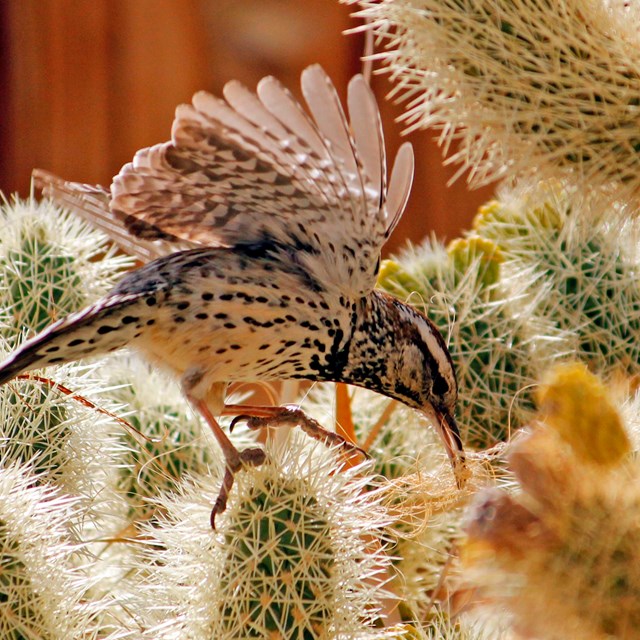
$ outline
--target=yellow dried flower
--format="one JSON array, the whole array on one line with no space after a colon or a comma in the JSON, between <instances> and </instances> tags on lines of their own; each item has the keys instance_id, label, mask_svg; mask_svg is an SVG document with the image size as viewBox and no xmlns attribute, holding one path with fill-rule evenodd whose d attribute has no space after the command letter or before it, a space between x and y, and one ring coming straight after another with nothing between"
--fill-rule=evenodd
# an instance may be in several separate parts
<instances>
[{"instance_id":1,"label":"yellow dried flower","mask_svg":"<svg viewBox=\"0 0 640 640\"><path fill-rule=\"evenodd\" d=\"M497 612L509 611L514 629L523 636L541 638L579 638L583 640L640 639L640 466L630 455L621 463L630 446L621 417L617 413L603 384L582 365L566 364L557 366L539 392L542 408L535 430L515 442L507 458L521 489L512 493L499 489L486 489L478 494L470 510L462 554L470 591L475 589L476 602Z\"/></svg>"},{"instance_id":2,"label":"yellow dried flower","mask_svg":"<svg viewBox=\"0 0 640 640\"><path fill-rule=\"evenodd\" d=\"M572 448L575 453L584 460L603 465L616 465L630 450L630 443L617 410L610 401L607 390L597 377L588 371L583 363L573 363L558 366L553 372L547 382L541 386L538 392L538 401L544 421L557 432Z\"/></svg>"},{"instance_id":3,"label":"yellow dried flower","mask_svg":"<svg viewBox=\"0 0 640 640\"><path fill-rule=\"evenodd\" d=\"M477 213L472 222L472 228L477 232L486 236L488 232L493 240L497 242L503 233L509 240L509 236L526 234L527 226L539 229L556 230L561 228L562 224L561 215L555 206L549 201L531 207L523 206L513 209L504 202L497 200L493 200L479 208ZM554 193L549 184L543 186L544 192ZM535 189L534 194L539 193Z\"/></svg>"},{"instance_id":4,"label":"yellow dried flower","mask_svg":"<svg viewBox=\"0 0 640 640\"><path fill-rule=\"evenodd\" d=\"M379 272L377 282L378 286L385 288L389 285L400 287L406 292L419 291L420 287L419 283L397 262L391 259L387 259L382 261Z\"/></svg>"}]
</instances>

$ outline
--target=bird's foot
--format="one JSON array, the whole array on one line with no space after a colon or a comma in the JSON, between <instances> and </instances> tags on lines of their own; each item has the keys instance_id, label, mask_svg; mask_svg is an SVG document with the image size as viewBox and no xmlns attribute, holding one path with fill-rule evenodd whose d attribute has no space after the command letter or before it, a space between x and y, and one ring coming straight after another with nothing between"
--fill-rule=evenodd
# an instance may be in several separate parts
<instances>
[{"instance_id":1,"label":"bird's foot","mask_svg":"<svg viewBox=\"0 0 640 640\"><path fill-rule=\"evenodd\" d=\"M244 466L259 466L265 462L266 455L263 449L259 447L252 447L237 452L237 455L227 461L225 472L220 490L212 509L210 519L211 526L215 531L215 517L226 510L229 494L233 486L236 473Z\"/></svg>"},{"instance_id":2,"label":"bird's foot","mask_svg":"<svg viewBox=\"0 0 640 640\"><path fill-rule=\"evenodd\" d=\"M318 422L304 413L300 408L283 407L241 407L246 411L235 417L230 424L230 431L239 421L245 421L248 427L253 430L269 427L278 427L285 426L294 427L298 426L308 435L314 439L322 442L329 446L337 446L350 453L357 453L366 458L370 458L366 451L339 434L327 430Z\"/></svg>"}]
</instances>

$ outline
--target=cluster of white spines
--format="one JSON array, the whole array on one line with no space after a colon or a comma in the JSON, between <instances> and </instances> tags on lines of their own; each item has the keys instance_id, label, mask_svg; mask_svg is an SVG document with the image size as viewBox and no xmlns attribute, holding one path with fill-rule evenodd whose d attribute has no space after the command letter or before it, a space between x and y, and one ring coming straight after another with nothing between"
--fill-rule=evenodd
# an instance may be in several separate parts
<instances>
[{"instance_id":1,"label":"cluster of white spines","mask_svg":"<svg viewBox=\"0 0 640 640\"><path fill-rule=\"evenodd\" d=\"M377 34L386 39L386 49L378 56L395 81L394 93L406 99L406 118L411 127L436 128L447 153L455 139L459 140L448 161L460 164L460 175L468 169L470 182L481 185L500 177L534 173L538 177L563 175L579 181L582 186L611 185L636 197L640 194L639 168L640 129L637 116L640 85L640 49L637 45L638 12L633 3L569 0L553 2L474 0L399 0L392 2L354 0Z\"/></svg>"},{"instance_id":2,"label":"cluster of white spines","mask_svg":"<svg viewBox=\"0 0 640 640\"><path fill-rule=\"evenodd\" d=\"M105 380L109 381L110 390L107 395L121 407L119 414L131 425L131 429L123 429L121 439L125 449L119 469L118 490L125 495L129 506L129 517L135 520L145 520L153 514L155 506L151 500L160 494L175 491L186 474L208 473L209 465L219 462L211 449L211 435L204 425L195 420L178 387L162 375L134 356L114 357L105 368ZM163 388L163 393L159 397L157 390Z\"/></svg>"},{"instance_id":3,"label":"cluster of white spines","mask_svg":"<svg viewBox=\"0 0 640 640\"><path fill-rule=\"evenodd\" d=\"M83 575L81 566L92 561L82 545L73 541L69 531L76 514L77 501L52 486L34 484L34 475L29 466L7 463L0 466L0 556L2 563L2 578L0 586L0 636L9 640L19 640L23 638L46 638L54 640L107 637L106 629L100 629L99 616L107 606L104 600L87 600L87 593L90 583Z\"/></svg>"},{"instance_id":4,"label":"cluster of white spines","mask_svg":"<svg viewBox=\"0 0 640 640\"><path fill-rule=\"evenodd\" d=\"M196 638L332 637L387 638L386 631L375 631L370 624L379 615L384 593L382 586L390 563L381 535L391 520L380 502L380 494L364 489L374 481L363 468L337 469L337 452L299 437L291 439L286 447L268 446L268 463L238 475L229 508L213 534L207 522L211 507L210 496L216 493L217 481L210 476L194 476L192 483L183 483L177 496L160 499L166 517L146 531L153 541L146 554L146 563L153 562L157 568L139 585L140 610L148 612L149 638L191 637Z\"/></svg>"},{"instance_id":5,"label":"cluster of white spines","mask_svg":"<svg viewBox=\"0 0 640 640\"><path fill-rule=\"evenodd\" d=\"M636 276L640 267L640 226L627 207L553 183L549 184L521 185L516 189L502 189L498 200L482 208L474 223L474 231L498 244L505 255L504 287L514 293L519 292L530 304L529 317L546 319L556 353L572 354L588 362L593 369L606 376L616 373L636 376L640 370L640 347L636 338L640 329L640 287Z\"/></svg>"}]
</instances>

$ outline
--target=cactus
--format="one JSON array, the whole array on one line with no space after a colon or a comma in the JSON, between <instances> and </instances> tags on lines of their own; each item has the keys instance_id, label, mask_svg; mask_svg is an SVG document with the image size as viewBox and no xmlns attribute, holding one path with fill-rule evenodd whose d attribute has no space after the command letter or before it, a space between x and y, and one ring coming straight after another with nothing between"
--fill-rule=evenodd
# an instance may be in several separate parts
<instances>
[{"instance_id":1,"label":"cactus","mask_svg":"<svg viewBox=\"0 0 640 640\"><path fill-rule=\"evenodd\" d=\"M97 601L84 603L84 584L80 578L78 570L73 568L74 558L82 555L82 549L69 531L69 521L74 517L75 501L63 495L59 490L44 486L35 486L28 465L8 465L0 467L0 559L2 569L0 573L0 637L6 640L67 640L71 638L98 638L99 632L95 621L104 604Z\"/></svg>"},{"instance_id":2,"label":"cactus","mask_svg":"<svg viewBox=\"0 0 640 640\"><path fill-rule=\"evenodd\" d=\"M293 437L286 449L268 446L268 463L238 474L227 512L220 518L216 534L207 527L208 514L217 489L209 478L198 478L190 489L183 486L179 497L162 501L168 517L151 531L157 546L149 551L159 565L149 589L149 608L162 621L170 608L177 626L167 629L168 635L180 633L199 638L297 638L382 637L371 626L379 614L382 578L389 564L381 542L382 529L390 522L376 493L364 489L374 481L362 466L342 471L337 452L317 444L310 446L306 438ZM156 627L150 626L151 637L160 639L167 620ZM158 603L158 589L164 591L165 604Z\"/></svg>"},{"instance_id":3,"label":"cactus","mask_svg":"<svg viewBox=\"0 0 640 640\"><path fill-rule=\"evenodd\" d=\"M209 465L213 460L209 435L186 404L176 385L141 361L130 357L120 359L116 356L112 360L107 376L113 386L107 395L127 410L122 415L133 428L121 430L122 445L126 450L120 469L119 489L130 504L129 517L133 519L146 519L154 507L151 499L163 493L175 491L187 474L207 473ZM160 399L156 390L161 388L165 389Z\"/></svg>"},{"instance_id":4,"label":"cactus","mask_svg":"<svg viewBox=\"0 0 640 640\"><path fill-rule=\"evenodd\" d=\"M489 240L474 237L453 242L447 250L436 242L428 242L416 249L411 248L399 256L394 264L383 264L378 284L390 292L408 300L430 317L448 339L449 350L457 370L460 402L457 417L466 443L473 447L485 448L505 439L512 430L522 425L532 409L531 386L538 376L534 362L540 358L544 346L544 338L537 340L537 355L532 348L534 331L527 314L521 312L516 296L511 296L501 287L500 272L502 257L499 247ZM534 323L536 336L545 336L545 325Z\"/></svg>"},{"instance_id":5,"label":"cactus","mask_svg":"<svg viewBox=\"0 0 640 640\"><path fill-rule=\"evenodd\" d=\"M0 421L1 447L3 460L24 464L31 463L37 476L42 476L44 482L55 482L64 472L66 463L71 462L64 451L72 435L68 422L66 399L40 383L27 381L17 381L11 385L0 388Z\"/></svg>"},{"instance_id":6,"label":"cactus","mask_svg":"<svg viewBox=\"0 0 640 640\"><path fill-rule=\"evenodd\" d=\"M117 477L117 468L123 464L124 447L112 433L113 421L109 416L77 399L43 381L25 379L15 381L0 388L0 456L3 465L17 464L30 466L33 482L44 485L52 484L80 501L85 509L104 515L113 508L106 505L117 501L114 494ZM82 399L104 403L103 399L97 400L97 391L106 385L96 375L97 365L84 365L72 364L58 369L57 378L68 388L79 393Z\"/></svg>"},{"instance_id":7,"label":"cactus","mask_svg":"<svg viewBox=\"0 0 640 640\"><path fill-rule=\"evenodd\" d=\"M640 15L633 3L574 0L531 2L527 0L399 0L392 2L350 0L361 7L358 15L368 20L377 37L387 40L387 50L378 55L396 83L394 93L409 101L405 117L411 128L432 128L441 131L440 142L447 153L454 139L460 140L449 160L461 165L457 176L469 170L469 180L477 186L501 177L529 175L572 179L585 190L605 185L617 187L619 195L640 196L640 131L636 115L640 85L640 51L637 45L637 31Z\"/></svg>"},{"instance_id":8,"label":"cactus","mask_svg":"<svg viewBox=\"0 0 640 640\"><path fill-rule=\"evenodd\" d=\"M636 220L627 218L625 208L615 204L603 203L597 198L578 197L575 191L556 184L538 185L536 189L503 190L500 199L482 208L474 222L476 232L498 244L509 260L507 271L510 275L506 286L515 291L523 291L533 306L532 314L555 325L559 343L556 350L575 354L588 362L591 367L606 375L616 372L632 375L640 374L640 290L637 274L640 263L636 242L640 228Z\"/></svg>"},{"instance_id":9,"label":"cactus","mask_svg":"<svg viewBox=\"0 0 640 640\"><path fill-rule=\"evenodd\" d=\"M506 607L514 618L514 625L524 633L538 637L578 637L591 640L615 637L640 638L640 501L638 460L629 455L631 447L626 425L611 400L611 392L581 364L567 364L556 367L539 391L540 413L535 431L515 443L508 460L521 489L515 496L495 488L479 493L467 527L469 539L464 553L470 578L497 608Z\"/></svg>"},{"instance_id":10,"label":"cactus","mask_svg":"<svg viewBox=\"0 0 640 640\"><path fill-rule=\"evenodd\" d=\"M46 201L37 204L34 200L23 202L16 199L11 202L5 200L0 208L0 223L4 227L0 242L0 307L3 311L6 326L0 329L6 338L18 338L25 329L34 333L40 331L54 320L75 310L106 292L122 269L132 264L131 258L115 255L115 251L107 244L105 237L74 217Z\"/></svg>"}]
</instances>

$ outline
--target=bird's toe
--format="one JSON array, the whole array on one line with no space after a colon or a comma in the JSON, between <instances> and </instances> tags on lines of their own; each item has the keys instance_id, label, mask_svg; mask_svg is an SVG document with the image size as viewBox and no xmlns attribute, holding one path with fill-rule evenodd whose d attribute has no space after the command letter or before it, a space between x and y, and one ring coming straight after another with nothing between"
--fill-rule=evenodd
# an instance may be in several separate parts
<instances>
[{"instance_id":1,"label":"bird's toe","mask_svg":"<svg viewBox=\"0 0 640 640\"><path fill-rule=\"evenodd\" d=\"M240 452L240 458L242 463L251 466L259 466L265 462L266 458L266 453L262 448L258 447L252 447L245 449Z\"/></svg>"}]
</instances>

